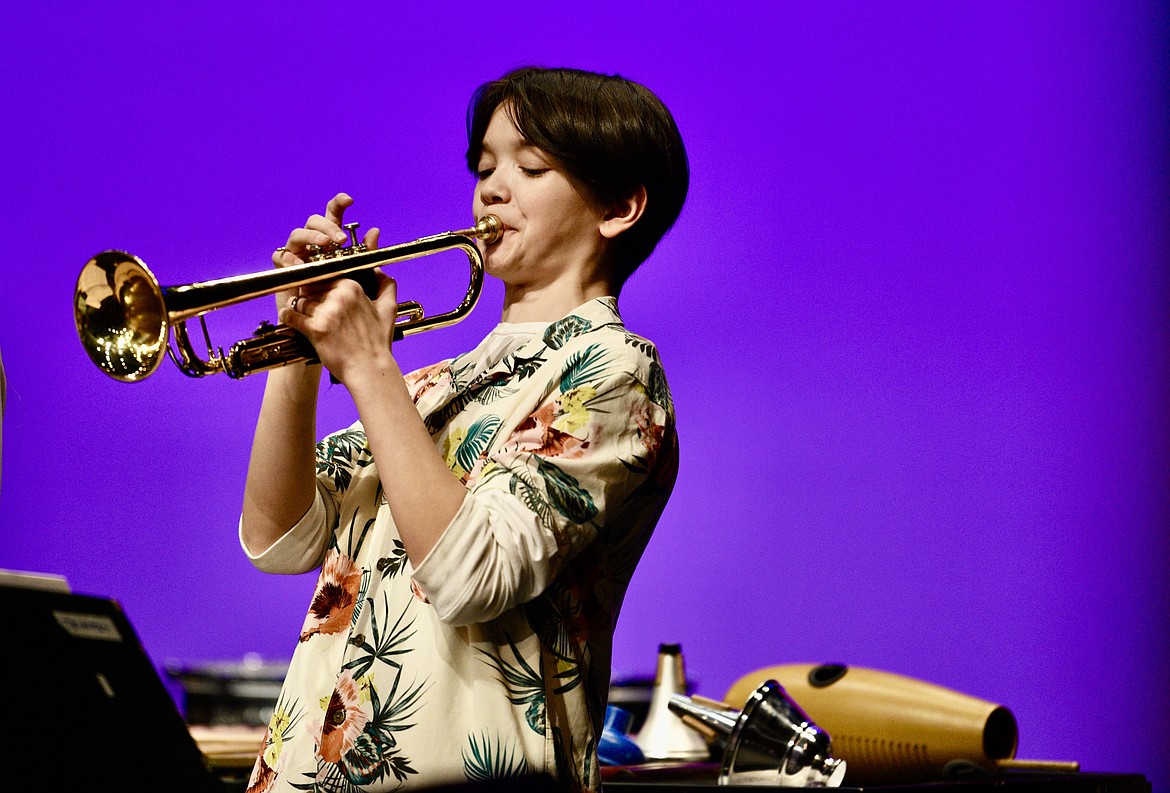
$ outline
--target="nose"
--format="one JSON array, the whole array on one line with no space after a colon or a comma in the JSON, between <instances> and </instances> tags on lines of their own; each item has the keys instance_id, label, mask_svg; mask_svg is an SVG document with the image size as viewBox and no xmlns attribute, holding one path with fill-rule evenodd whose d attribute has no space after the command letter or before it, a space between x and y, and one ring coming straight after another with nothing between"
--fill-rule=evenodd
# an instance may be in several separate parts
<instances>
[{"instance_id":1,"label":"nose","mask_svg":"<svg viewBox=\"0 0 1170 793\"><path fill-rule=\"evenodd\" d=\"M480 202L485 206L506 203L508 199L507 187L497 169L480 181L477 188Z\"/></svg>"}]
</instances>

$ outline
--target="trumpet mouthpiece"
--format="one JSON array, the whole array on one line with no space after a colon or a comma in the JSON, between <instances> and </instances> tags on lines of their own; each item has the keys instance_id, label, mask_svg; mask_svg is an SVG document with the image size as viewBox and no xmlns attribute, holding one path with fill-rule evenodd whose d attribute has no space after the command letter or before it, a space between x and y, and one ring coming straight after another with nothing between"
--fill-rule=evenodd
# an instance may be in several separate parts
<instances>
[{"instance_id":1,"label":"trumpet mouthpiece","mask_svg":"<svg viewBox=\"0 0 1170 793\"><path fill-rule=\"evenodd\" d=\"M474 236L478 239L490 244L496 242L502 234L503 228L502 223L497 216L489 214L482 217L476 224L474 228Z\"/></svg>"}]
</instances>

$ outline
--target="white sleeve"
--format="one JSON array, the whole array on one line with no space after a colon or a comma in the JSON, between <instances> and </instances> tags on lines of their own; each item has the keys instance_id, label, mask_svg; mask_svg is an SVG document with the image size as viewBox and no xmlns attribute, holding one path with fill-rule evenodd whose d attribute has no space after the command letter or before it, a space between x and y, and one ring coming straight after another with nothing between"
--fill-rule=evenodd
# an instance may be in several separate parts
<instances>
[{"instance_id":1,"label":"white sleeve","mask_svg":"<svg viewBox=\"0 0 1170 793\"><path fill-rule=\"evenodd\" d=\"M605 530L609 544L624 543L654 527L636 521L637 491L651 474L660 475L659 449L662 437L673 436L673 421L667 408L653 401L658 389L634 352L623 350L606 361L609 372L585 387L579 383L569 390L555 389L495 450L482 456L463 503L425 559L415 569L413 579L444 622L457 625L488 621L540 595L572 560ZM566 378L552 380L559 386Z\"/></svg>"},{"instance_id":2,"label":"white sleeve","mask_svg":"<svg viewBox=\"0 0 1170 793\"><path fill-rule=\"evenodd\" d=\"M505 491L489 490L476 493L469 492L459 510L425 559L415 568L413 577L444 623L463 626L493 619L516 605L536 597L548 586L554 573L554 559L558 550L557 538L516 498Z\"/></svg>"},{"instance_id":3,"label":"white sleeve","mask_svg":"<svg viewBox=\"0 0 1170 793\"><path fill-rule=\"evenodd\" d=\"M242 533L242 515L239 530L240 544L245 554L255 567L264 572L282 574L300 574L318 567L323 561L327 544L328 534L325 530L327 511L321 491L317 488L313 503L297 523L265 550L254 555L244 543Z\"/></svg>"}]
</instances>

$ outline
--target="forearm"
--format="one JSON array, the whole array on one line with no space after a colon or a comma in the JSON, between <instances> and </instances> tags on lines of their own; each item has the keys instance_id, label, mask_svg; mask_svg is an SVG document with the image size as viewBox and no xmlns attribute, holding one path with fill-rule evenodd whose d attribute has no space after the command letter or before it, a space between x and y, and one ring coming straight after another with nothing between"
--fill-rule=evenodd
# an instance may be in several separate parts
<instances>
[{"instance_id":1,"label":"forearm","mask_svg":"<svg viewBox=\"0 0 1170 793\"><path fill-rule=\"evenodd\" d=\"M396 363L388 353L374 365L364 368L359 376L351 378L346 384L361 416L370 450L375 459L387 502L408 556L414 566L418 566L434 546L459 509L467 493L466 489L447 467L419 415Z\"/></svg>"},{"instance_id":2,"label":"forearm","mask_svg":"<svg viewBox=\"0 0 1170 793\"><path fill-rule=\"evenodd\" d=\"M252 553L262 552L294 526L310 507L315 496L315 460L317 391L320 375L320 367L294 365L269 372L252 446L245 488L241 525L241 539Z\"/></svg>"}]
</instances>

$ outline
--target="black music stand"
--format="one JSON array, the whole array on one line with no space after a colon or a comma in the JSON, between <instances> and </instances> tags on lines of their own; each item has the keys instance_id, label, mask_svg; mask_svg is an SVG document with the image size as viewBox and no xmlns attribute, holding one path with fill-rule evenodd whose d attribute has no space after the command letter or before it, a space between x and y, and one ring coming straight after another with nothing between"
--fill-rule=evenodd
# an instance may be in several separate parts
<instances>
[{"instance_id":1,"label":"black music stand","mask_svg":"<svg viewBox=\"0 0 1170 793\"><path fill-rule=\"evenodd\" d=\"M0 733L4 756L0 777L8 790L61 790L174 791L178 793L224 793L224 784L210 769L119 603L111 599L15 586L0 586L0 621L5 633L6 672L0 676L0 697L5 713Z\"/></svg>"}]
</instances>

